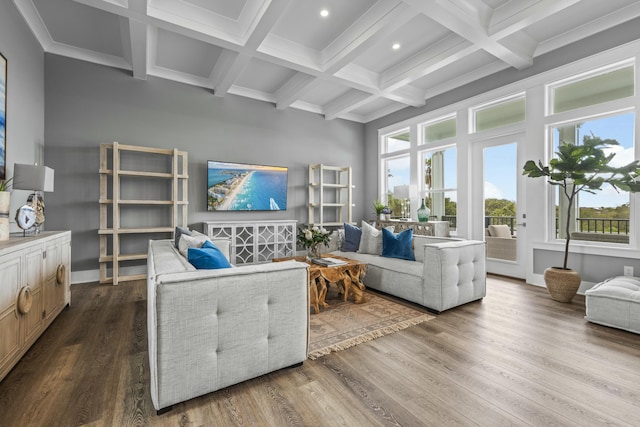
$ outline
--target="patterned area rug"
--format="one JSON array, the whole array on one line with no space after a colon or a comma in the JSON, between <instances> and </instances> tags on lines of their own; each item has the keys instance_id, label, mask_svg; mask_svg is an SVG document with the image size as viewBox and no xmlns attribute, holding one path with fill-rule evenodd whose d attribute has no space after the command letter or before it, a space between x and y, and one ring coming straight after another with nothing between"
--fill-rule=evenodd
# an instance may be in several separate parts
<instances>
[{"instance_id":1,"label":"patterned area rug","mask_svg":"<svg viewBox=\"0 0 640 427\"><path fill-rule=\"evenodd\" d=\"M316 314L311 310L310 321L309 359L313 359L360 344L432 319L435 317L425 312L391 300L378 294L365 291L366 302L362 304L355 304L351 301L344 302L337 294L330 291L325 298L330 307L320 309L320 313Z\"/></svg>"}]
</instances>

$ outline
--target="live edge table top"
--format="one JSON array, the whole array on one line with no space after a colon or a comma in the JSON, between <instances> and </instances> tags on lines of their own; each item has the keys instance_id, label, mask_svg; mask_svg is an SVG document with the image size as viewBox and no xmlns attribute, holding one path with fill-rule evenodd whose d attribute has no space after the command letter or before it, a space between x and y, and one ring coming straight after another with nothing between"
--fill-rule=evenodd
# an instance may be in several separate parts
<instances>
[{"instance_id":1,"label":"live edge table top","mask_svg":"<svg viewBox=\"0 0 640 427\"><path fill-rule=\"evenodd\" d=\"M345 301L349 298L349 293L353 295L355 303L361 303L365 302L363 291L365 287L362 281L366 272L367 265L361 262L337 256L329 255L324 255L323 257L339 259L347 263L346 264L334 266L323 266L312 262L303 256L273 259L273 262L278 262L290 260L294 260L309 264L310 304L314 309L315 313L319 313L319 304L326 308L328 305L325 301L328 284L335 284L341 292Z\"/></svg>"}]
</instances>

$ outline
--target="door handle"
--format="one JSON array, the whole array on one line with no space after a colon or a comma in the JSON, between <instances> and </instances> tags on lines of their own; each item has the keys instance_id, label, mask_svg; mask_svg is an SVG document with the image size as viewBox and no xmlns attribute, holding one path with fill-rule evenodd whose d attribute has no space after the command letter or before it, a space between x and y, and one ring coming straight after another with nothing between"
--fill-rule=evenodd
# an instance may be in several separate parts
<instances>
[{"instance_id":1,"label":"door handle","mask_svg":"<svg viewBox=\"0 0 640 427\"><path fill-rule=\"evenodd\" d=\"M516 226L519 226L526 227L526 222L522 222L524 223L516 223Z\"/></svg>"}]
</instances>

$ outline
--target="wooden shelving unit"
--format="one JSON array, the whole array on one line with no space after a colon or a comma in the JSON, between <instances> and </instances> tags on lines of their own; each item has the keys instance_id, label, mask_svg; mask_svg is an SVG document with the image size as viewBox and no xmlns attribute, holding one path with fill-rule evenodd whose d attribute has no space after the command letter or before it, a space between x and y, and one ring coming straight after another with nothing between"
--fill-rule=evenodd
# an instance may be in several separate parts
<instances>
[{"instance_id":1,"label":"wooden shelving unit","mask_svg":"<svg viewBox=\"0 0 640 427\"><path fill-rule=\"evenodd\" d=\"M144 279L146 274L121 274L122 263L139 263L147 258L146 245L150 237L157 238L171 238L177 225L186 226L188 209L188 154L184 151L127 145L114 142L110 144L102 144L100 150L100 227L98 231L100 238L100 283L112 283L116 285L122 281ZM129 236L125 246L121 236ZM127 252L132 247L137 247L138 252Z\"/></svg>"},{"instance_id":2,"label":"wooden shelving unit","mask_svg":"<svg viewBox=\"0 0 640 427\"><path fill-rule=\"evenodd\" d=\"M352 217L353 203L352 192L354 187L352 183L352 172L351 167L347 167L329 166L321 164L311 164L309 167L309 225L326 227L331 226L341 226L345 222L352 223Z\"/></svg>"}]
</instances>

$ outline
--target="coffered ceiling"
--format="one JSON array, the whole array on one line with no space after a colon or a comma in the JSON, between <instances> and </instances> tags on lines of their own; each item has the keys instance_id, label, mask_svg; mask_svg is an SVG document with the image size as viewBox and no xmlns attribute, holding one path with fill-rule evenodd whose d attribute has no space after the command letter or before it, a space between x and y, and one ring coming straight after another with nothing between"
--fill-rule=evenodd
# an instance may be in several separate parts
<instances>
[{"instance_id":1,"label":"coffered ceiling","mask_svg":"<svg viewBox=\"0 0 640 427\"><path fill-rule=\"evenodd\" d=\"M296 108L320 114L329 120L339 118L365 123L408 106L421 106L431 97L507 68L526 69L540 55L640 16L640 1L620 0L229 0L13 0L45 51L56 54L127 70L137 79L155 76L205 88L218 98L231 94L271 102L277 109Z\"/></svg>"}]
</instances>

